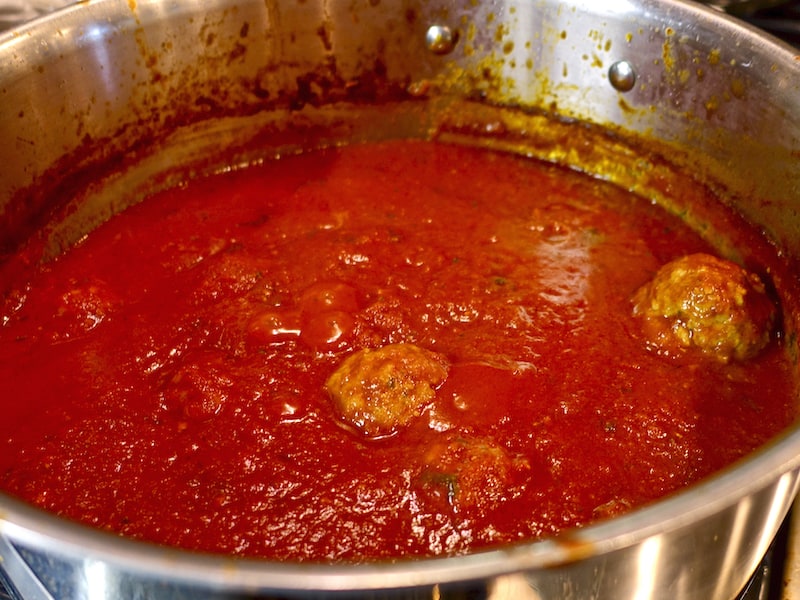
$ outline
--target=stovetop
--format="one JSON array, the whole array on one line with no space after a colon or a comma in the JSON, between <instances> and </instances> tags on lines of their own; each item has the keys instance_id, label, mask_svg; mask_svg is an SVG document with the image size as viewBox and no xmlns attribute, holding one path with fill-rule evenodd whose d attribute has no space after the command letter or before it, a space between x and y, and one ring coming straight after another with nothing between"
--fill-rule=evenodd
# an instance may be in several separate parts
<instances>
[{"instance_id":1,"label":"stovetop","mask_svg":"<svg viewBox=\"0 0 800 600\"><path fill-rule=\"evenodd\" d=\"M800 48L800 1L791 1L783 3L776 7L767 8L754 10L741 15L741 18L762 29Z\"/></svg>"}]
</instances>

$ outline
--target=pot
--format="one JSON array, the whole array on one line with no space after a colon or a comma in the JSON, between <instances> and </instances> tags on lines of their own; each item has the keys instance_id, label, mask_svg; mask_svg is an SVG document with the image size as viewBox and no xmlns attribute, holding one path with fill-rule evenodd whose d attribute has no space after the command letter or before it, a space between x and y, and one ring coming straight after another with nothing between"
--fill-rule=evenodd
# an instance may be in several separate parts
<instances>
[{"instance_id":1,"label":"pot","mask_svg":"<svg viewBox=\"0 0 800 600\"><path fill-rule=\"evenodd\" d=\"M245 164L266 155L345 142L404 137L436 137L511 149L596 174L669 203L652 173L690 168L694 176L719 190L731 206L770 235L787 261L779 289L792 301L800 237L797 194L800 189L800 59L791 48L702 5L674 0L618 0L606 2L533 0L483 2L391 0L345 3L320 0L88 0L0 35L0 211L0 246L4 252L35 244L44 261L64 250L108 216L185 177L215 170L223 161ZM731 468L662 501L616 518L553 538L459 557L360 565L290 564L196 554L127 540L60 519L0 494L0 555L2 567L24 598L210 597L461 597L475 592L491 598L729 600L742 589L770 544L797 493L800 464L800 431L795 427ZM786 315L786 331L794 335L794 316Z\"/></svg>"}]
</instances>

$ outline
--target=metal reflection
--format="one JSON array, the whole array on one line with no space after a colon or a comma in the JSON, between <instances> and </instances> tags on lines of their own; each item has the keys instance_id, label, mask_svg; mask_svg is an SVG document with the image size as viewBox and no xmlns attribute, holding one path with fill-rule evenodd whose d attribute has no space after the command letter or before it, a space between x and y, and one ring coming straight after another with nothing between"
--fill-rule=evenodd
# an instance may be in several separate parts
<instances>
[{"instance_id":1,"label":"metal reflection","mask_svg":"<svg viewBox=\"0 0 800 600\"><path fill-rule=\"evenodd\" d=\"M103 563L93 560L87 560L84 569L87 587L86 592L86 600L105 600L109 598L108 593L108 577L107 566Z\"/></svg>"},{"instance_id":2,"label":"metal reflection","mask_svg":"<svg viewBox=\"0 0 800 600\"><path fill-rule=\"evenodd\" d=\"M656 589L656 579L654 573L654 567L659 563L662 550L662 538L659 536L647 539L642 543L638 553L637 562L637 566L635 574L636 581L632 596L632 600L650 600L656 597L655 593Z\"/></svg>"}]
</instances>

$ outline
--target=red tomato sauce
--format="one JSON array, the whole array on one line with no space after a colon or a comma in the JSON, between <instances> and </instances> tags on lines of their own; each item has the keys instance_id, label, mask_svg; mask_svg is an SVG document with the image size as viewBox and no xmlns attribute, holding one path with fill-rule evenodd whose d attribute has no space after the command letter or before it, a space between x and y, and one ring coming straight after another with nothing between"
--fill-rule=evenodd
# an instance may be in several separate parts
<instances>
[{"instance_id":1,"label":"red tomato sauce","mask_svg":"<svg viewBox=\"0 0 800 600\"><path fill-rule=\"evenodd\" d=\"M664 263L678 256L714 250L677 217L608 183L508 154L407 140L307 153L205 178L159 194L113 218L6 295L0 336L0 488L57 514L124 535L189 549L291 560L348 560L451 554L546 536L651 502L714 472L762 444L795 419L792 373L779 336L754 360L724 364L710 360L673 361L647 351L631 317L631 297ZM369 439L340 420L325 389L326 378L355 350L407 342L447 357L450 371L422 412L392 435Z\"/></svg>"}]
</instances>

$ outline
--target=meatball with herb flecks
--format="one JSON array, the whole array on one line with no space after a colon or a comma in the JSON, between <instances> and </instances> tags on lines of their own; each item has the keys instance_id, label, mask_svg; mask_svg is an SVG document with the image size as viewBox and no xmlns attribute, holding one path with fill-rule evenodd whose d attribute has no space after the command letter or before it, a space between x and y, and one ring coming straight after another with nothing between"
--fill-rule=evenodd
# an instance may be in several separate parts
<instances>
[{"instance_id":1,"label":"meatball with herb flecks","mask_svg":"<svg viewBox=\"0 0 800 600\"><path fill-rule=\"evenodd\" d=\"M380 437L390 435L419 415L435 396L435 390L447 377L449 362L441 355L408 343L397 343L374 349L363 349L349 356L328 379L325 386L332 399L337 413L344 422L368 437Z\"/></svg>"},{"instance_id":2,"label":"meatball with herb flecks","mask_svg":"<svg viewBox=\"0 0 800 600\"><path fill-rule=\"evenodd\" d=\"M722 362L747 360L755 356L768 345L776 316L776 310L760 278L732 262L701 253L680 257L664 265L650 282L641 287L633 296L634 315L641 319L648 347L665 356L680 356L695 349Z\"/></svg>"},{"instance_id":3,"label":"meatball with herb flecks","mask_svg":"<svg viewBox=\"0 0 800 600\"><path fill-rule=\"evenodd\" d=\"M477 437L457 434L453 437L444 438L441 442L430 447L424 458L426 464L420 477L422 488L432 495L440 498L457 511L468 510L488 510L496 507L504 501L512 491L513 472L519 470L527 472L530 467L526 460L514 457L503 447L489 438Z\"/></svg>"}]
</instances>

